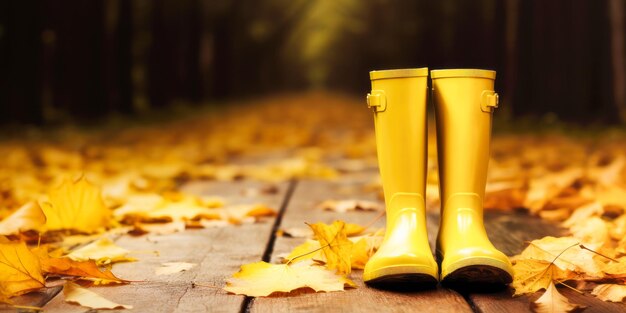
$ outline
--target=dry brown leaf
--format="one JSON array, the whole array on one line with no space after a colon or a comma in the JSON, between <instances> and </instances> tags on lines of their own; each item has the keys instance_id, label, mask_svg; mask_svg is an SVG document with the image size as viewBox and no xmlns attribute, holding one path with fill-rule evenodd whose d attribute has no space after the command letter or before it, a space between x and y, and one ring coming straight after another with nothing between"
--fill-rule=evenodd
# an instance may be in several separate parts
<instances>
[{"instance_id":1,"label":"dry brown leaf","mask_svg":"<svg viewBox=\"0 0 626 313\"><path fill-rule=\"evenodd\" d=\"M48 195L49 200L40 203L47 219L46 226L46 230L75 230L87 233L93 233L102 230L110 225L112 218L112 212L105 205L101 195L100 189L87 181L83 176L78 181L74 182L66 180L57 188L50 191Z\"/></svg>"},{"instance_id":2,"label":"dry brown leaf","mask_svg":"<svg viewBox=\"0 0 626 313\"><path fill-rule=\"evenodd\" d=\"M4 238L0 244L0 298L8 298L26 293L44 287L44 280L39 261L36 255L29 250L25 243L21 242L7 242Z\"/></svg>"},{"instance_id":3,"label":"dry brown leaf","mask_svg":"<svg viewBox=\"0 0 626 313\"><path fill-rule=\"evenodd\" d=\"M21 207L12 214L0 222L0 235L9 235L30 230L39 230L46 222L46 218L44 213L37 202L31 201Z\"/></svg>"},{"instance_id":4,"label":"dry brown leaf","mask_svg":"<svg viewBox=\"0 0 626 313\"><path fill-rule=\"evenodd\" d=\"M604 301L617 302L623 302L624 298L626 298L626 285L610 284L600 284L593 289L592 294L598 298Z\"/></svg>"},{"instance_id":5,"label":"dry brown leaf","mask_svg":"<svg viewBox=\"0 0 626 313\"><path fill-rule=\"evenodd\" d=\"M115 303L91 291L81 287L74 283L70 282L66 282L63 289L63 292L66 302L71 303L77 304L88 308L97 310L104 309L131 309L134 308L130 305L124 305Z\"/></svg>"},{"instance_id":6,"label":"dry brown leaf","mask_svg":"<svg viewBox=\"0 0 626 313\"><path fill-rule=\"evenodd\" d=\"M315 239L319 242L326 260L326 266L330 269L335 269L338 273L348 275L351 271L351 254L353 242L347 239L346 228L345 222L341 221L336 221L329 225L322 223L317 223L309 225L313 231Z\"/></svg>"},{"instance_id":7,"label":"dry brown leaf","mask_svg":"<svg viewBox=\"0 0 626 313\"><path fill-rule=\"evenodd\" d=\"M357 287L354 283L343 275L338 274L323 267L314 264L308 261L286 264L271 264L264 262L259 262L241 266L240 271L234 274L232 278L228 279L224 290L232 293L255 297L268 296L276 292L290 292L297 289L304 288L310 288L317 292L322 291L328 292L333 291L343 291L346 286L351 287Z\"/></svg>"},{"instance_id":8,"label":"dry brown leaf","mask_svg":"<svg viewBox=\"0 0 626 313\"><path fill-rule=\"evenodd\" d=\"M532 308L538 313L553 313L572 312L576 310L584 308L585 306L578 304L572 303L564 296L560 294L552 282L550 282L549 286L541 297L532 303Z\"/></svg>"}]
</instances>

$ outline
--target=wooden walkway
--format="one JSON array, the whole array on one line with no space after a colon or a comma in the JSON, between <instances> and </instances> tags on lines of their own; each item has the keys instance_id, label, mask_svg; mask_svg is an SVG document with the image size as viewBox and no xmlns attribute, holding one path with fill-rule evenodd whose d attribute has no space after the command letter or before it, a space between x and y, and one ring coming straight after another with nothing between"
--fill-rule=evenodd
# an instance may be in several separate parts
<instances>
[{"instance_id":1,"label":"wooden walkway","mask_svg":"<svg viewBox=\"0 0 626 313\"><path fill-rule=\"evenodd\" d=\"M261 223L193 230L167 235L145 235L140 237L122 236L117 239L117 244L134 252L137 262L116 264L112 270L117 276L135 282L121 286L89 287L94 291L117 303L133 305L133 310L118 310L123 312L377 312L530 312L530 303L540 295L512 298L510 290L487 294L462 294L443 288L420 292L382 291L365 286L362 281L362 271L356 270L350 275L359 287L342 292L322 293L300 293L277 297L253 298L229 294L221 289L225 279L237 271L241 265L261 260L277 261L280 256L302 242L302 238L276 237L276 230L283 228L305 227L304 222L331 222L337 219L364 224L374 219L379 212L359 212L337 213L315 209L316 205L327 199L361 199L379 201L373 193L363 193L363 186L371 182L377 173L374 169L346 175L335 181L315 180L300 180L277 184L278 193L246 196L245 189L264 187L267 183L245 181L225 182L193 182L182 187L185 191L202 195L221 195L231 203L263 203L280 210L280 214ZM494 244L510 256L520 252L524 246L524 242L547 235L559 235L560 229L536 218L520 213L506 213L486 212L487 229ZM44 312L97 312L64 302L59 286L41 292L19 297L16 302L26 305L43 306ZM589 295L580 295L570 290L559 290L574 302L589 306L585 312L626 312L626 305L603 302ZM172 275L154 276L154 269L165 262L188 262L198 264L191 270ZM429 238L432 246L437 231L438 215L435 209L429 209L428 220ZM0 306L0 312L15 312L16 309ZM385 220L379 220L377 226L383 227Z\"/></svg>"}]
</instances>

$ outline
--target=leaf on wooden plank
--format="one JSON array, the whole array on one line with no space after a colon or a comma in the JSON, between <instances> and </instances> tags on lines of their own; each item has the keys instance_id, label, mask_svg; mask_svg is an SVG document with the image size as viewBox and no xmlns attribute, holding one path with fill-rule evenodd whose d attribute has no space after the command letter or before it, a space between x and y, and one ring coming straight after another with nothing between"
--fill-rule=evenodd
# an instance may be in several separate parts
<instances>
[{"instance_id":1,"label":"leaf on wooden plank","mask_svg":"<svg viewBox=\"0 0 626 313\"><path fill-rule=\"evenodd\" d=\"M310 227L308 228L299 228L293 227L295 228L290 228L282 229L281 237L282 236L294 238L304 238L313 237L314 234ZM352 223L346 223L345 227L346 231L346 235L349 237L355 236L363 233L367 229L360 225Z\"/></svg>"},{"instance_id":2,"label":"leaf on wooden plank","mask_svg":"<svg viewBox=\"0 0 626 313\"><path fill-rule=\"evenodd\" d=\"M0 243L0 298L8 298L19 295L44 287L45 282L41 271L41 267L37 256L29 250L25 243L21 242L8 242L3 239Z\"/></svg>"},{"instance_id":3,"label":"leaf on wooden plank","mask_svg":"<svg viewBox=\"0 0 626 313\"><path fill-rule=\"evenodd\" d=\"M373 250L369 248L368 242L365 238L361 238L353 244L351 252L351 268L356 269L364 269L365 265L373 253Z\"/></svg>"},{"instance_id":4,"label":"leaf on wooden plank","mask_svg":"<svg viewBox=\"0 0 626 313\"><path fill-rule=\"evenodd\" d=\"M84 280L89 280L97 284L123 283L126 282L117 277L108 269L101 270L93 260L83 261L76 261L66 257L53 257L49 255L47 247L43 246L34 249L33 251L39 258L42 271L48 274L68 276L74 276Z\"/></svg>"},{"instance_id":5,"label":"leaf on wooden plank","mask_svg":"<svg viewBox=\"0 0 626 313\"><path fill-rule=\"evenodd\" d=\"M569 312L573 312L577 310L585 308L585 306L578 304L572 303L564 296L560 294L552 282L550 282L549 286L541 297L532 303L532 308L538 313L554 313Z\"/></svg>"},{"instance_id":6,"label":"leaf on wooden plank","mask_svg":"<svg viewBox=\"0 0 626 313\"><path fill-rule=\"evenodd\" d=\"M315 239L319 242L326 260L326 266L330 269L335 269L338 273L348 275L351 271L351 253L353 243L347 238L345 221L336 221L329 225L322 223L317 223L309 225L313 231Z\"/></svg>"},{"instance_id":7,"label":"leaf on wooden plank","mask_svg":"<svg viewBox=\"0 0 626 313\"><path fill-rule=\"evenodd\" d=\"M297 289L304 288L310 288L317 292L343 291L346 286L351 287L357 287L354 283L343 275L338 274L323 267L315 265L310 261L287 264L271 264L264 262L259 262L241 266L240 271L234 274L232 278L228 279L224 290L232 293L255 297L268 296L276 292L290 292Z\"/></svg>"},{"instance_id":8,"label":"leaf on wooden plank","mask_svg":"<svg viewBox=\"0 0 626 313\"><path fill-rule=\"evenodd\" d=\"M313 233L311 229L309 228L297 227L293 227L295 228L289 228L281 229L282 233L282 236L293 238L305 238L312 237Z\"/></svg>"},{"instance_id":9,"label":"leaf on wooden plank","mask_svg":"<svg viewBox=\"0 0 626 313\"><path fill-rule=\"evenodd\" d=\"M37 202L31 201L24 205L0 222L0 235L9 235L30 230L39 230L46 222L46 218L40 206Z\"/></svg>"},{"instance_id":10,"label":"leaf on wooden plank","mask_svg":"<svg viewBox=\"0 0 626 313\"><path fill-rule=\"evenodd\" d=\"M554 280L568 278L568 273L560 269L553 263L543 260L523 259L515 261L513 266L514 274L514 279L511 285L515 290L514 296L516 296L533 293L542 289L547 289L548 287Z\"/></svg>"},{"instance_id":11,"label":"leaf on wooden plank","mask_svg":"<svg viewBox=\"0 0 626 313\"><path fill-rule=\"evenodd\" d=\"M66 180L57 188L50 191L48 195L48 201L40 203L43 211L47 219L45 226L46 230L74 230L87 233L93 233L104 229L109 226L112 219L112 211L106 207L102 198L100 189L90 183L83 177L75 182Z\"/></svg>"},{"instance_id":12,"label":"leaf on wooden plank","mask_svg":"<svg viewBox=\"0 0 626 313\"><path fill-rule=\"evenodd\" d=\"M166 263L162 263L162 266L155 269L155 274L158 275L167 275L182 272L182 271L186 271L194 267L197 264L182 262L168 262Z\"/></svg>"},{"instance_id":13,"label":"leaf on wooden plank","mask_svg":"<svg viewBox=\"0 0 626 313\"><path fill-rule=\"evenodd\" d=\"M97 310L100 309L132 309L134 306L119 304L111 301L91 291L81 287L75 283L69 282L65 282L63 290L64 297L66 302L71 303L77 304L88 308Z\"/></svg>"},{"instance_id":14,"label":"leaf on wooden plank","mask_svg":"<svg viewBox=\"0 0 626 313\"><path fill-rule=\"evenodd\" d=\"M221 218L230 222L234 224L240 224L246 222L246 219L251 219L252 223L262 217L269 217L274 216L278 213L275 210L263 204L243 204L241 205L226 206L220 210Z\"/></svg>"},{"instance_id":15,"label":"leaf on wooden plank","mask_svg":"<svg viewBox=\"0 0 626 313\"><path fill-rule=\"evenodd\" d=\"M67 255L71 259L77 261L83 261L94 260L98 266L118 262L133 261L137 260L127 256L130 251L115 245L110 239L105 237L106 238L101 238L85 246L73 251Z\"/></svg>"},{"instance_id":16,"label":"leaf on wooden plank","mask_svg":"<svg viewBox=\"0 0 626 313\"><path fill-rule=\"evenodd\" d=\"M595 254L589 251L581 249L578 245L581 240L571 237L554 237L548 236L541 239L533 240L525 250L523 250L518 259L532 259L550 262L554 261L555 265L564 270L583 272L590 276L602 276L601 267L601 262L596 261ZM589 249L596 250L597 244L585 244Z\"/></svg>"},{"instance_id":17,"label":"leaf on wooden plank","mask_svg":"<svg viewBox=\"0 0 626 313\"><path fill-rule=\"evenodd\" d=\"M288 262L290 263L294 262L298 262L311 259L321 260L322 258L325 262L325 258L321 249L319 241L307 239L305 242L297 246L285 257L284 262Z\"/></svg>"},{"instance_id":18,"label":"leaf on wooden plank","mask_svg":"<svg viewBox=\"0 0 626 313\"><path fill-rule=\"evenodd\" d=\"M321 203L317 206L319 209L338 212L343 213L350 211L378 211L382 210L382 206L377 202L362 200L326 200Z\"/></svg>"},{"instance_id":19,"label":"leaf on wooden plank","mask_svg":"<svg viewBox=\"0 0 626 313\"><path fill-rule=\"evenodd\" d=\"M604 301L615 302L623 302L624 298L626 298L626 285L612 284L600 284L593 289L592 294L598 298Z\"/></svg>"},{"instance_id":20,"label":"leaf on wooden plank","mask_svg":"<svg viewBox=\"0 0 626 313\"><path fill-rule=\"evenodd\" d=\"M174 221L176 222L164 223L140 223L138 222L134 224L132 229L129 232L129 234L134 235L141 235L149 233L155 235L163 235L186 231L186 222L180 221Z\"/></svg>"},{"instance_id":21,"label":"leaf on wooden plank","mask_svg":"<svg viewBox=\"0 0 626 313\"><path fill-rule=\"evenodd\" d=\"M219 213L216 209L209 208L193 203L182 201L184 202L178 202L166 201L157 208L146 213L144 220L149 221L180 221L196 219L220 219L221 217Z\"/></svg>"}]
</instances>

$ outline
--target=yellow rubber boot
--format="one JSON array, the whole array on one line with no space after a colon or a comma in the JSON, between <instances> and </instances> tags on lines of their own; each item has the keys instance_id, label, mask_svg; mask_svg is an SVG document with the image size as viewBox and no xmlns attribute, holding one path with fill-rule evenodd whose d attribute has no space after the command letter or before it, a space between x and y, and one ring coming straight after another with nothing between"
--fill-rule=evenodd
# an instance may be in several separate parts
<instances>
[{"instance_id":1,"label":"yellow rubber boot","mask_svg":"<svg viewBox=\"0 0 626 313\"><path fill-rule=\"evenodd\" d=\"M472 285L496 286L511 283L513 274L512 266L506 255L495 248L488 238L483 223L483 206L489 157L492 117L492 113L498 104L498 96L494 91L495 71L467 69L431 70L436 119L441 202L441 221L437 241L437 255L441 268L441 281L445 285L462 287Z\"/></svg>"},{"instance_id":2,"label":"yellow rubber boot","mask_svg":"<svg viewBox=\"0 0 626 313\"><path fill-rule=\"evenodd\" d=\"M366 283L382 287L391 287L408 284L418 288L434 287L438 281L438 268L428 243L425 216L426 151L426 122L427 84L428 68L376 71L369 72L373 89L367 98L369 107L373 109L374 115L378 160L385 195L387 224L385 237L379 249L371 258L365 267L363 276Z\"/></svg>"}]
</instances>

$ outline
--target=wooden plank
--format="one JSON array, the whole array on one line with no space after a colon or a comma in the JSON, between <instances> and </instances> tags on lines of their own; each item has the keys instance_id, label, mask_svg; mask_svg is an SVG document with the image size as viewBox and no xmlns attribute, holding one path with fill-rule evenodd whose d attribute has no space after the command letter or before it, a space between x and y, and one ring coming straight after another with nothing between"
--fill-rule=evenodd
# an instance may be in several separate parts
<instances>
[{"instance_id":1,"label":"wooden plank","mask_svg":"<svg viewBox=\"0 0 626 313\"><path fill-rule=\"evenodd\" d=\"M419 312L471 312L471 308L459 294L453 291L442 289L418 292L396 292L379 290L365 286L362 280L362 271L356 269L350 276L359 287L343 292L321 293L300 293L293 296L257 298L251 302L250 312L282 312L301 311L322 312L335 311L358 312L371 312L381 310L392 312L414 311ZM314 208L319 202L329 199L360 199L374 201L379 201L374 193L363 193L363 186L373 181L375 177L375 172L369 172L342 176L339 181L315 181L307 180L299 182L283 217L281 228L306 227L303 222L316 222L320 221L328 223L338 219L353 223L366 224L378 215L378 212L353 212L341 213L322 211ZM287 253L297 245L303 242L303 238L294 238L278 237L272 256L272 261L279 261L278 255ZM384 227L384 219L380 219L374 226L378 227Z\"/></svg>"},{"instance_id":2,"label":"wooden plank","mask_svg":"<svg viewBox=\"0 0 626 313\"><path fill-rule=\"evenodd\" d=\"M272 232L274 217L261 223L194 230L161 236L149 235L140 237L122 236L115 242L120 246L132 251L139 261L114 265L113 272L121 278L137 281L127 285L110 287L91 287L90 289L117 303L133 305L137 311L162 312L185 312L189 311L238 312L244 300L243 296L229 295L221 289L224 279L239 269L240 265L260 260L265 251L267 241ZM252 188L262 188L266 183L246 182L215 182L191 183L184 187L183 191L204 195L218 195L226 198L229 203L264 203L278 210L283 200L288 183L277 184L278 192L274 194L261 194L254 196L245 196L245 190ZM171 275L155 276L154 270L165 262L187 262L198 264L189 271ZM66 303L62 295L58 295L44 307L46 312L87 312L86 308Z\"/></svg>"}]
</instances>

